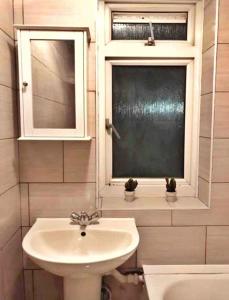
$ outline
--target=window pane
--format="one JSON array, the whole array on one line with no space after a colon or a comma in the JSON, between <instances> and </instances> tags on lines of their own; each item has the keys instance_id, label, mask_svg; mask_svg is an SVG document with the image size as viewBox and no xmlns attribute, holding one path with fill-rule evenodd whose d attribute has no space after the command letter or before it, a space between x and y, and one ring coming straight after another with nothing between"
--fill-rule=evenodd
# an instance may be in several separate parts
<instances>
[{"instance_id":1,"label":"window pane","mask_svg":"<svg viewBox=\"0 0 229 300\"><path fill-rule=\"evenodd\" d=\"M149 22L151 22L153 27L154 35L155 40L187 40L187 13L165 13L131 14L120 15L116 14L113 14L112 31L112 40L147 40L151 35Z\"/></svg>"},{"instance_id":2,"label":"window pane","mask_svg":"<svg viewBox=\"0 0 229 300\"><path fill-rule=\"evenodd\" d=\"M112 83L112 121L121 136L120 141L113 135L113 178L127 177L160 178L167 176L174 176L178 178L184 178L184 139L185 117L186 72L186 66L113 66L112 71L113 80Z\"/></svg>"}]
</instances>

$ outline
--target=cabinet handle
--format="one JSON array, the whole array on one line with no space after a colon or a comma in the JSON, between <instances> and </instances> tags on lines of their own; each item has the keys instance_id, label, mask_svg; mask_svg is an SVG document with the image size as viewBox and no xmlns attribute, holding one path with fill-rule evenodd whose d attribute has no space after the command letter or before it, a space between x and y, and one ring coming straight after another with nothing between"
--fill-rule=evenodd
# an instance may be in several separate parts
<instances>
[{"instance_id":1,"label":"cabinet handle","mask_svg":"<svg viewBox=\"0 0 229 300\"><path fill-rule=\"evenodd\" d=\"M28 82L24 81L23 83L23 87L27 87L28 86Z\"/></svg>"},{"instance_id":2,"label":"cabinet handle","mask_svg":"<svg viewBox=\"0 0 229 300\"><path fill-rule=\"evenodd\" d=\"M105 120L105 125L107 130L112 130L112 131L116 137L117 139L121 139L120 135L115 127L112 123L111 124L108 118Z\"/></svg>"}]
</instances>

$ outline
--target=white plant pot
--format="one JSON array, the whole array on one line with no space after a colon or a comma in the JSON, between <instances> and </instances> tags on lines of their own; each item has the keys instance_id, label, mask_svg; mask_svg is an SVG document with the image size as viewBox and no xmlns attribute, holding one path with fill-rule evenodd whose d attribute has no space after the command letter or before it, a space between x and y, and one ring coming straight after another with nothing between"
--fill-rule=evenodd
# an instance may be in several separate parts
<instances>
[{"instance_id":1,"label":"white plant pot","mask_svg":"<svg viewBox=\"0 0 229 300\"><path fill-rule=\"evenodd\" d=\"M132 192L128 191L125 191L125 199L126 201L131 202L135 200L135 191L130 191Z\"/></svg>"},{"instance_id":2,"label":"white plant pot","mask_svg":"<svg viewBox=\"0 0 229 300\"><path fill-rule=\"evenodd\" d=\"M177 200L177 193L175 192L167 192L166 190L166 201L169 202L176 202Z\"/></svg>"}]
</instances>

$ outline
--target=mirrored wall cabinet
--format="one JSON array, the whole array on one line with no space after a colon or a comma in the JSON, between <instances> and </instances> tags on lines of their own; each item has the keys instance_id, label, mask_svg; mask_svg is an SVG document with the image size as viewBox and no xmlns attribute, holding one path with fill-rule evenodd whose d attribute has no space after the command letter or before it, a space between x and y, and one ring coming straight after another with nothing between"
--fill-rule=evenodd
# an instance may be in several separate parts
<instances>
[{"instance_id":1,"label":"mirrored wall cabinet","mask_svg":"<svg viewBox=\"0 0 229 300\"><path fill-rule=\"evenodd\" d=\"M77 140L88 141L91 139L87 134L87 59L88 45L90 42L90 33L88 28L41 27L37 26L15 26L17 30L18 44L19 78L20 102L20 114L21 132L19 140Z\"/></svg>"}]
</instances>

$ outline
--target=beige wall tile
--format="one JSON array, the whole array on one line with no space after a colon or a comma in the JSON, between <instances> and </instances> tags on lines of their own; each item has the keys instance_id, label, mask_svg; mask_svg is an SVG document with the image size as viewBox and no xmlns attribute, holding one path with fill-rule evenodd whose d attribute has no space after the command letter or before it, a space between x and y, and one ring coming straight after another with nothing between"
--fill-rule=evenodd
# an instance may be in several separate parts
<instances>
[{"instance_id":1,"label":"beige wall tile","mask_svg":"<svg viewBox=\"0 0 229 300\"><path fill-rule=\"evenodd\" d=\"M15 185L18 181L18 145L16 140L12 139L7 139L3 140L0 140L0 194L1 194L11 187Z\"/></svg>"},{"instance_id":2,"label":"beige wall tile","mask_svg":"<svg viewBox=\"0 0 229 300\"><path fill-rule=\"evenodd\" d=\"M33 97L34 105L34 115L36 115L36 118L34 120L34 127L37 128L74 128L75 126L75 118L74 111L73 107L63 105L54 101L50 101L46 99L39 97Z\"/></svg>"},{"instance_id":3,"label":"beige wall tile","mask_svg":"<svg viewBox=\"0 0 229 300\"><path fill-rule=\"evenodd\" d=\"M218 44L217 61L217 65L216 84L216 91L229 91L229 45L227 44Z\"/></svg>"},{"instance_id":4,"label":"beige wall tile","mask_svg":"<svg viewBox=\"0 0 229 300\"><path fill-rule=\"evenodd\" d=\"M38 271L34 271L34 300L63 300L63 279L60 277L54 275L42 270L36 270Z\"/></svg>"},{"instance_id":5,"label":"beige wall tile","mask_svg":"<svg viewBox=\"0 0 229 300\"><path fill-rule=\"evenodd\" d=\"M199 176L208 181L209 181L210 175L210 164L211 146L211 140L208 138L203 138L201 137L199 141Z\"/></svg>"},{"instance_id":6,"label":"beige wall tile","mask_svg":"<svg viewBox=\"0 0 229 300\"><path fill-rule=\"evenodd\" d=\"M208 206L210 203L210 199L209 192L211 183L210 183L207 181L201 178L198 178L198 196L200 200Z\"/></svg>"},{"instance_id":7,"label":"beige wall tile","mask_svg":"<svg viewBox=\"0 0 229 300\"><path fill-rule=\"evenodd\" d=\"M95 150L96 144L94 139L90 142L64 142L64 182L95 182L95 171L96 163Z\"/></svg>"},{"instance_id":8,"label":"beige wall tile","mask_svg":"<svg viewBox=\"0 0 229 300\"><path fill-rule=\"evenodd\" d=\"M24 273L24 278L25 294L25 300L33 300L33 272L29 270L25 270Z\"/></svg>"},{"instance_id":9,"label":"beige wall tile","mask_svg":"<svg viewBox=\"0 0 229 300\"><path fill-rule=\"evenodd\" d=\"M202 57L202 87L201 94L203 95L209 93L213 91L214 67L214 60L215 46L213 46L204 53Z\"/></svg>"},{"instance_id":10,"label":"beige wall tile","mask_svg":"<svg viewBox=\"0 0 229 300\"><path fill-rule=\"evenodd\" d=\"M214 45L215 41L215 36L217 28L216 25L216 11L217 13L216 5L217 1L216 0L212 0L205 6L204 13L204 20L203 39L203 52L204 52L209 48Z\"/></svg>"},{"instance_id":11,"label":"beige wall tile","mask_svg":"<svg viewBox=\"0 0 229 300\"><path fill-rule=\"evenodd\" d=\"M31 225L37 217L68 217L72 211L83 210L95 210L95 183L74 183L50 184L46 184L30 184L30 217Z\"/></svg>"},{"instance_id":12,"label":"beige wall tile","mask_svg":"<svg viewBox=\"0 0 229 300\"><path fill-rule=\"evenodd\" d=\"M24 251L23 252L23 265L24 269L29 270L40 269L40 267L34 263ZM29 231L30 227L22 227L22 239L24 238L28 231Z\"/></svg>"},{"instance_id":13,"label":"beige wall tile","mask_svg":"<svg viewBox=\"0 0 229 300\"><path fill-rule=\"evenodd\" d=\"M0 46L1 44L0 51L0 63L1 67L0 76L0 83L9 87L15 87L16 85L16 78L15 73L16 75L15 64L15 52L14 41L4 33L0 30Z\"/></svg>"},{"instance_id":14,"label":"beige wall tile","mask_svg":"<svg viewBox=\"0 0 229 300\"><path fill-rule=\"evenodd\" d=\"M95 92L88 92L88 126L88 135L92 137L95 137L96 135L96 99Z\"/></svg>"},{"instance_id":15,"label":"beige wall tile","mask_svg":"<svg viewBox=\"0 0 229 300\"><path fill-rule=\"evenodd\" d=\"M1 221L0 234L0 248L2 248L18 229L21 225L20 214L20 194L19 187L17 184L16 186L12 188L0 196L0 217Z\"/></svg>"},{"instance_id":16,"label":"beige wall tile","mask_svg":"<svg viewBox=\"0 0 229 300\"><path fill-rule=\"evenodd\" d=\"M36 0L36 6L33 0L24 0L24 24L49 25L57 25L57 17L58 19L58 25L67 26L77 26L90 27L91 34L94 41L95 39L95 29L96 7L96 1L92 0L88 0L86 6L84 0L67 0L69 1L61 0L58 1L54 0Z\"/></svg>"},{"instance_id":17,"label":"beige wall tile","mask_svg":"<svg viewBox=\"0 0 229 300\"><path fill-rule=\"evenodd\" d=\"M23 0L14 0L14 24L23 24Z\"/></svg>"},{"instance_id":18,"label":"beige wall tile","mask_svg":"<svg viewBox=\"0 0 229 300\"><path fill-rule=\"evenodd\" d=\"M137 253L138 261L138 265L140 266L143 264L203 264L205 261L205 227L141 227L138 228L140 236L140 242Z\"/></svg>"},{"instance_id":19,"label":"beige wall tile","mask_svg":"<svg viewBox=\"0 0 229 300\"><path fill-rule=\"evenodd\" d=\"M201 97L201 102L200 121L200 136L203 137L211 137L212 116L213 114L212 105L213 107L213 94L211 93Z\"/></svg>"},{"instance_id":20,"label":"beige wall tile","mask_svg":"<svg viewBox=\"0 0 229 300\"><path fill-rule=\"evenodd\" d=\"M28 184L22 184L24 183L20 184L20 188L21 204L21 220L22 226L29 226L29 188Z\"/></svg>"},{"instance_id":21,"label":"beige wall tile","mask_svg":"<svg viewBox=\"0 0 229 300\"><path fill-rule=\"evenodd\" d=\"M0 3L0 29L1 29L13 38L13 0L1 0Z\"/></svg>"},{"instance_id":22,"label":"beige wall tile","mask_svg":"<svg viewBox=\"0 0 229 300\"><path fill-rule=\"evenodd\" d=\"M167 226L171 225L171 211L161 210L148 210L124 211L120 210L118 211L103 211L102 214L103 217L115 217L126 218L130 217L135 219L137 226Z\"/></svg>"},{"instance_id":23,"label":"beige wall tile","mask_svg":"<svg viewBox=\"0 0 229 300\"><path fill-rule=\"evenodd\" d=\"M213 162L212 181L215 182L229 182L229 139L214 139L213 150Z\"/></svg>"},{"instance_id":24,"label":"beige wall tile","mask_svg":"<svg viewBox=\"0 0 229 300\"><path fill-rule=\"evenodd\" d=\"M3 86L0 85L0 139L17 137L18 135L18 117L17 104L16 91L10 88Z\"/></svg>"},{"instance_id":25,"label":"beige wall tile","mask_svg":"<svg viewBox=\"0 0 229 300\"><path fill-rule=\"evenodd\" d=\"M20 170L20 182L63 182L63 142L47 141L36 141L28 142L23 141L19 143Z\"/></svg>"},{"instance_id":26,"label":"beige wall tile","mask_svg":"<svg viewBox=\"0 0 229 300\"><path fill-rule=\"evenodd\" d=\"M126 262L119 267L117 268L121 271L126 272L124 271L132 268L136 268L137 266L137 250Z\"/></svg>"},{"instance_id":27,"label":"beige wall tile","mask_svg":"<svg viewBox=\"0 0 229 300\"><path fill-rule=\"evenodd\" d=\"M228 43L229 41L229 24L228 20L229 10L229 4L228 0L220 0L219 13L219 21L218 38L218 42L221 43Z\"/></svg>"},{"instance_id":28,"label":"beige wall tile","mask_svg":"<svg viewBox=\"0 0 229 300\"><path fill-rule=\"evenodd\" d=\"M117 281L113 276L105 276L104 279L105 284L112 290L112 300L148 300L147 293L145 286L141 285L136 286L132 284L122 284Z\"/></svg>"},{"instance_id":29,"label":"beige wall tile","mask_svg":"<svg viewBox=\"0 0 229 300\"><path fill-rule=\"evenodd\" d=\"M2 251L0 251L0 295L2 296L1 298L5 297L4 296L3 281L3 264Z\"/></svg>"},{"instance_id":30,"label":"beige wall tile","mask_svg":"<svg viewBox=\"0 0 229 300\"><path fill-rule=\"evenodd\" d=\"M72 85L65 82L59 73L61 70L52 70L47 66L47 62L43 60L42 64L38 59L33 59L32 63L33 65L33 69L32 75L34 80L33 85L33 93L37 96L44 99L57 102L63 104L70 104L73 97L74 90ZM58 60L58 55L53 50L52 53L46 45L44 51L51 52L49 55L51 57L55 55ZM67 63L64 61L55 62L49 59L53 69L58 67L52 65L60 63ZM66 69L67 75L65 76L69 76L68 71ZM43 52L42 55L46 55ZM64 52L63 55L67 55ZM53 43L51 46L54 47ZM73 72L71 69L71 73ZM56 46L55 49L56 51Z\"/></svg>"},{"instance_id":31,"label":"beige wall tile","mask_svg":"<svg viewBox=\"0 0 229 300\"><path fill-rule=\"evenodd\" d=\"M173 225L177 226L186 225L229 225L229 183L213 183L212 185L211 200L210 209L206 210L191 210L173 211Z\"/></svg>"},{"instance_id":32,"label":"beige wall tile","mask_svg":"<svg viewBox=\"0 0 229 300\"><path fill-rule=\"evenodd\" d=\"M212 226L214 227L208 227L207 230L207 244L206 259L206 263L211 264L228 264L229 262L229 227L227 226L222 226L216 227Z\"/></svg>"},{"instance_id":33,"label":"beige wall tile","mask_svg":"<svg viewBox=\"0 0 229 300\"><path fill-rule=\"evenodd\" d=\"M214 137L217 138L228 138L229 136L229 93L223 93L217 92L219 93L216 93L215 107L214 128Z\"/></svg>"},{"instance_id":34,"label":"beige wall tile","mask_svg":"<svg viewBox=\"0 0 229 300\"><path fill-rule=\"evenodd\" d=\"M47 41L32 42L31 46L33 55L33 63L37 63L40 67L45 66L50 73L54 73L58 75L59 79L66 81L66 77L70 75L69 73L71 72L71 76L74 71L74 65L73 61L74 57L74 52L73 48L69 48L68 45L72 43L72 41L54 40L49 40L47 44ZM70 99L62 99L65 104ZM61 98L62 95L57 95ZM42 71L44 72L44 68Z\"/></svg>"},{"instance_id":35,"label":"beige wall tile","mask_svg":"<svg viewBox=\"0 0 229 300\"><path fill-rule=\"evenodd\" d=\"M2 250L3 272L3 283L5 298L7 300L24 300L23 274L22 256L21 237L21 230L18 230L16 234L13 237Z\"/></svg>"},{"instance_id":36,"label":"beige wall tile","mask_svg":"<svg viewBox=\"0 0 229 300\"><path fill-rule=\"evenodd\" d=\"M91 43L88 50L88 87L87 87L89 91L96 91L96 45L95 43Z\"/></svg>"}]
</instances>

